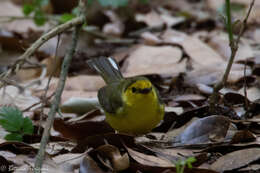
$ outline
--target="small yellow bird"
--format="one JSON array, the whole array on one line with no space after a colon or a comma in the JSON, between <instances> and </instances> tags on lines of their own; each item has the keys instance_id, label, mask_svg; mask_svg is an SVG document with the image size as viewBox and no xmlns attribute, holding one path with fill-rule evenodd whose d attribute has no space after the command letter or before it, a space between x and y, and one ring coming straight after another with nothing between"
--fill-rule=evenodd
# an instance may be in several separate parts
<instances>
[{"instance_id":1,"label":"small yellow bird","mask_svg":"<svg viewBox=\"0 0 260 173\"><path fill-rule=\"evenodd\" d=\"M111 127L120 132L131 134L144 134L149 132L158 125L164 116L164 105L160 98L157 90L147 78L143 77L138 77L124 78L122 75L116 62L113 58L109 57L109 58L102 57L100 58L95 58L88 61L88 65L92 68L96 70L103 78L107 85L102 88L98 91L98 99L100 104L104 111L106 116L106 120L110 125Z\"/></svg>"}]
</instances>

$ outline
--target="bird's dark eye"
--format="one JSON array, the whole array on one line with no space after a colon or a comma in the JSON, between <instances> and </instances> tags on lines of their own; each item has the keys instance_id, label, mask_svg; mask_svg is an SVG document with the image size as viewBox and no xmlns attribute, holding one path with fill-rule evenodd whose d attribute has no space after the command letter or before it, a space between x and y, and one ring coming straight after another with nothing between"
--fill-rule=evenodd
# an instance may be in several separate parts
<instances>
[{"instance_id":1,"label":"bird's dark eye","mask_svg":"<svg viewBox=\"0 0 260 173\"><path fill-rule=\"evenodd\" d=\"M137 90L135 87L132 87L132 91L134 94Z\"/></svg>"}]
</instances>

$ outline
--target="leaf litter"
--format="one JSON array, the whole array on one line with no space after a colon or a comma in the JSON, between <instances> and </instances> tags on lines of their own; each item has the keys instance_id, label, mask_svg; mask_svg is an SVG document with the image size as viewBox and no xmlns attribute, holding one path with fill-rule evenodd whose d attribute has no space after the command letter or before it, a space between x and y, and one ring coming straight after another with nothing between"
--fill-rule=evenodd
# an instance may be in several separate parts
<instances>
[{"instance_id":1,"label":"leaf litter","mask_svg":"<svg viewBox=\"0 0 260 173\"><path fill-rule=\"evenodd\" d=\"M209 173L214 172L244 172L259 171L260 154L259 149L260 145L259 72L260 57L259 46L259 2L256 1L246 30L239 45L238 52L225 88L221 90L220 103L215 114L209 113L208 99L213 89L213 85L220 80L225 69L230 53L227 34L218 12L223 6L224 1L198 1L184 0L159 2L151 0L145 7L135 2L129 4L129 8L123 12L118 9L104 9L98 5L91 9L88 19L89 25L95 29L84 28L79 41L79 47L72 63L70 71L62 97L61 106L64 116L56 115L45 160L44 167L50 172L113 172L123 170L127 172L176 172L175 166L178 161L183 161L190 157L195 157L197 161L192 164L192 169L185 167L185 172ZM142 137L131 136L117 133L106 123L104 114L99 111L91 111L75 106L77 102L83 100L84 104L96 98L97 92L104 84L101 78L88 68L86 61L91 58L99 56L113 56L118 62L124 76L144 75L150 79L158 89L167 108L163 122L150 133ZM22 110L36 104L25 112L33 120L34 128L34 135L25 135L23 139L25 143L0 140L0 166L6 168L30 170L34 163L42 132L35 129L43 129L50 106L49 102L44 103L43 98L49 75L56 69L47 93L47 97L51 97L57 86L60 67L65 54L65 49L70 41L70 32L65 32L60 38L60 43L56 59L55 54L58 37L52 39L39 49L33 56L33 63L46 65L46 74L43 67L33 67L29 64L16 75L9 79L20 85L8 85L1 89L1 105L13 105ZM36 27L31 19L0 23L0 39L1 51L0 70L4 70L31 44L43 33L50 29L49 23L41 27ZM14 5L12 1L0 1L0 17L9 16L22 16L21 6ZM250 2L243 0L233 0L233 4L241 4L237 11L232 12L236 18L242 19ZM52 12L67 12L53 0ZM45 113L39 113L43 105ZM101 15L106 20L99 20ZM70 108L65 110L66 106Z\"/></svg>"}]
</instances>

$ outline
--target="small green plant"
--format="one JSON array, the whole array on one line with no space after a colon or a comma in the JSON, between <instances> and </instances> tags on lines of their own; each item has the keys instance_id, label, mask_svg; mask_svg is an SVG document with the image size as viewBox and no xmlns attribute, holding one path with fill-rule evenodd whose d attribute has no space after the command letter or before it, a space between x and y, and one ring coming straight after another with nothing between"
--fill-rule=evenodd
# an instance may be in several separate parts
<instances>
[{"instance_id":1,"label":"small green plant","mask_svg":"<svg viewBox=\"0 0 260 173\"><path fill-rule=\"evenodd\" d=\"M25 134L32 134L33 132L33 125L31 120L27 117L24 118L21 111L19 109L12 107L2 107L0 110L0 125L8 132L10 133L5 136L6 141L7 140L12 141L22 141Z\"/></svg>"},{"instance_id":2,"label":"small green plant","mask_svg":"<svg viewBox=\"0 0 260 173\"><path fill-rule=\"evenodd\" d=\"M41 26L45 24L47 20L47 17L43 10L42 10L44 6L47 6L49 2L49 0L34 0L29 4L25 4L23 7L23 12L25 16L32 16L34 21L36 25ZM88 0L88 6L90 6L92 5L94 1L98 1L99 4L104 7L110 7L114 8L125 7L128 5L129 1L130 0ZM57 19L60 23L64 23L76 17L78 13L78 11L77 7L70 13L65 13L58 17ZM149 2L149 0L139 0L139 3L144 3L144 4Z\"/></svg>"},{"instance_id":3,"label":"small green plant","mask_svg":"<svg viewBox=\"0 0 260 173\"><path fill-rule=\"evenodd\" d=\"M176 173L184 173L184 170L185 168L187 164L188 168L192 168L192 162L193 164L196 160L196 158L192 157L190 157L185 160L180 160L175 163L176 171Z\"/></svg>"},{"instance_id":4,"label":"small green plant","mask_svg":"<svg viewBox=\"0 0 260 173\"><path fill-rule=\"evenodd\" d=\"M49 1L50 0L33 0L32 3L29 4L25 4L23 7L23 12L25 16L28 16L32 14L34 22L39 26L44 25L47 19L46 15L42 10L43 7L47 5L48 5Z\"/></svg>"}]
</instances>

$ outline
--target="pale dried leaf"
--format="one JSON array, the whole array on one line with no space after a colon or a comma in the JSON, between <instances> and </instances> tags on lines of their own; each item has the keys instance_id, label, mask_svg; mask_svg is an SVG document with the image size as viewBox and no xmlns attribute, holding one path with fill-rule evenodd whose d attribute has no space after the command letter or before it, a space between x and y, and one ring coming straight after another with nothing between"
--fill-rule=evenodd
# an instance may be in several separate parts
<instances>
[{"instance_id":1,"label":"pale dried leaf","mask_svg":"<svg viewBox=\"0 0 260 173\"><path fill-rule=\"evenodd\" d=\"M260 158L260 148L252 148L248 149L245 149L236 151L225 155L221 157L215 162L211 165L211 169L221 172L225 171L232 170L242 167Z\"/></svg>"},{"instance_id":2,"label":"pale dried leaf","mask_svg":"<svg viewBox=\"0 0 260 173\"><path fill-rule=\"evenodd\" d=\"M150 155L149 155L135 151L129 148L127 148L127 150L130 156L139 163L145 165L149 166L164 167L174 167L174 164L171 162L165 159L164 159Z\"/></svg>"},{"instance_id":3,"label":"pale dried leaf","mask_svg":"<svg viewBox=\"0 0 260 173\"><path fill-rule=\"evenodd\" d=\"M132 76L144 74L177 74L181 72L185 71L185 63L183 62L179 62L181 55L182 54L180 49L175 47L169 46L163 46L159 47L155 46L149 46L141 45L134 51L132 53L127 59L127 62L125 63L126 67L126 76Z\"/></svg>"}]
</instances>

